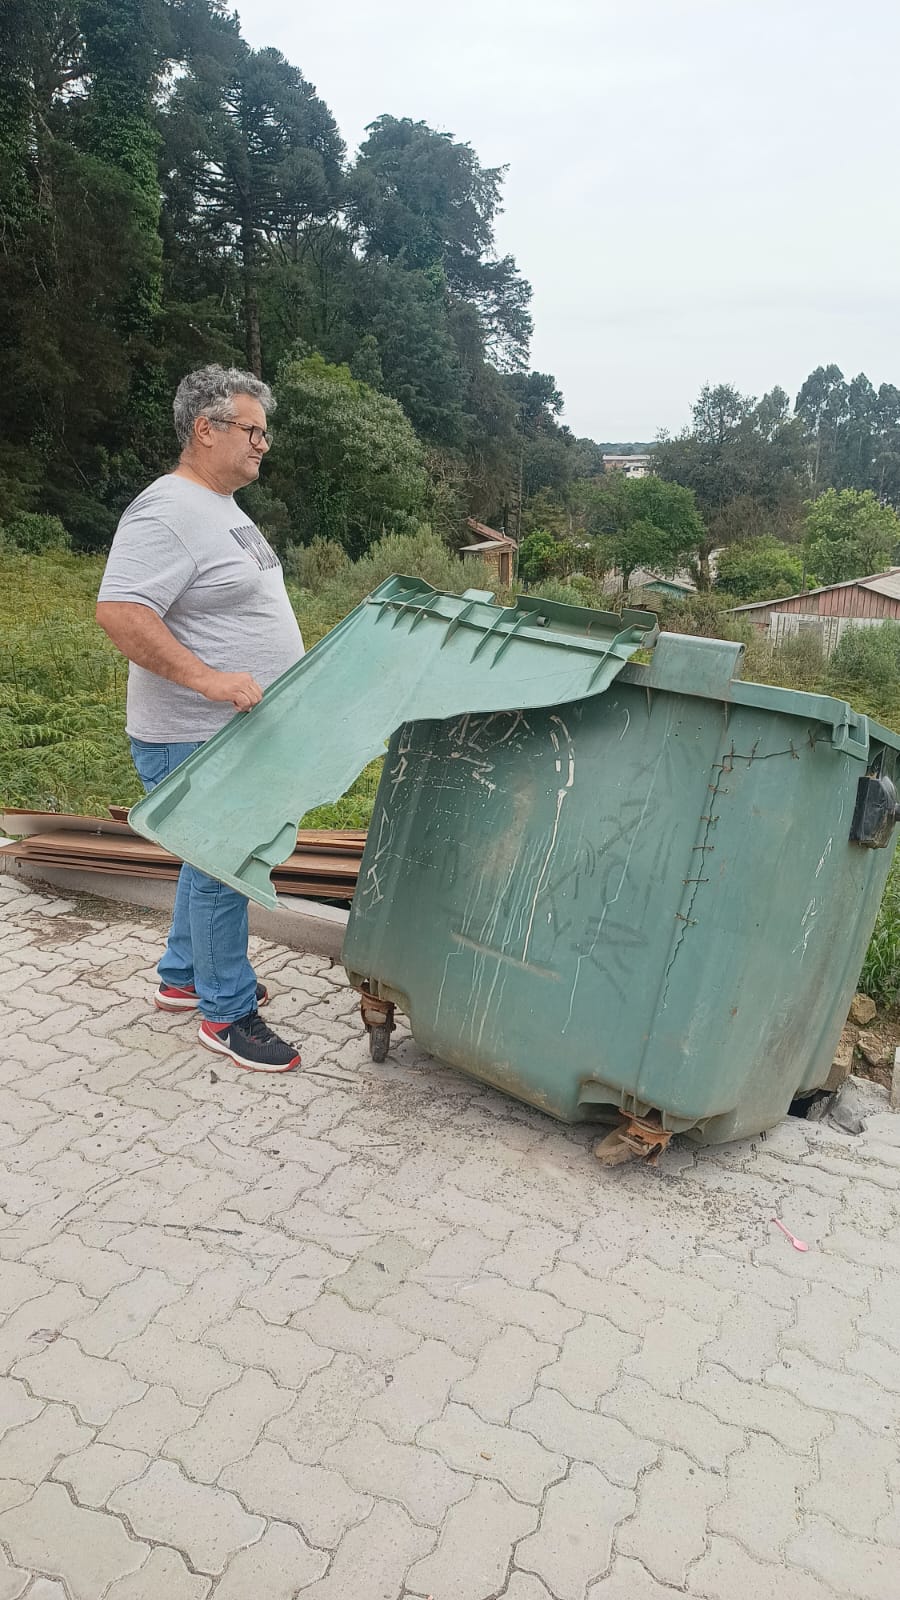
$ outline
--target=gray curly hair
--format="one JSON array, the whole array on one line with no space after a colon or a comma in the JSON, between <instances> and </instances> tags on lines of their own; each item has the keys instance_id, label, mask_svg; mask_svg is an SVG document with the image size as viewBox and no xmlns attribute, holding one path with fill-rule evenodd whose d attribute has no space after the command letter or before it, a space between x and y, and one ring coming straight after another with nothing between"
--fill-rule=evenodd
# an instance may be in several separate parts
<instances>
[{"instance_id":1,"label":"gray curly hair","mask_svg":"<svg viewBox=\"0 0 900 1600\"><path fill-rule=\"evenodd\" d=\"M187 374L178 385L173 405L175 432L182 448L187 447L193 439L195 419L203 415L213 422L229 420L233 415L233 398L243 393L258 400L267 414L274 411L276 403L270 388L252 373L235 368L225 368L217 364L210 364Z\"/></svg>"}]
</instances>

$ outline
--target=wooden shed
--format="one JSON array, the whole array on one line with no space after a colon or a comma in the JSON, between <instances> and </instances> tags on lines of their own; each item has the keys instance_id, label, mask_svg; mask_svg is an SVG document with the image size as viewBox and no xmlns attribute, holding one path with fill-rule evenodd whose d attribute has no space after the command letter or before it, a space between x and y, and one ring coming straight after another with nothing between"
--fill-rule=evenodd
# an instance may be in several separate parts
<instances>
[{"instance_id":1,"label":"wooden shed","mask_svg":"<svg viewBox=\"0 0 900 1600\"><path fill-rule=\"evenodd\" d=\"M462 547L463 559L479 559L496 572L498 584L503 587L510 587L514 576L515 554L518 548L517 540L472 518L467 518L467 528L478 537L475 542Z\"/></svg>"},{"instance_id":2,"label":"wooden shed","mask_svg":"<svg viewBox=\"0 0 900 1600\"><path fill-rule=\"evenodd\" d=\"M770 628L773 617L791 615L807 619L844 618L871 622L900 619L900 567L893 567L884 572L780 598L747 604L733 608L733 614L744 616L758 628Z\"/></svg>"}]
</instances>

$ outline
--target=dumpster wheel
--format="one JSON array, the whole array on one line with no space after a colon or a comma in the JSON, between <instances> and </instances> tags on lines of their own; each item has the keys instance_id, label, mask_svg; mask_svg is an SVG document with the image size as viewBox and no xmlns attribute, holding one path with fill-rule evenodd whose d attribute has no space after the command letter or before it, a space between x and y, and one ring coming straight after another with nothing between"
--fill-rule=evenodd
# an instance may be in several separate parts
<instances>
[{"instance_id":1,"label":"dumpster wheel","mask_svg":"<svg viewBox=\"0 0 900 1600\"><path fill-rule=\"evenodd\" d=\"M378 1064L384 1062L388 1054L391 1034L395 1026L394 1018L395 1008L394 1003L379 999L363 989L360 1001L360 1013L369 1037L369 1047L371 1059Z\"/></svg>"},{"instance_id":2,"label":"dumpster wheel","mask_svg":"<svg viewBox=\"0 0 900 1600\"><path fill-rule=\"evenodd\" d=\"M593 1153L596 1160L604 1167L614 1167L634 1159L643 1159L655 1165L660 1154L667 1146L672 1136L671 1131L663 1129L660 1123L632 1116L624 1119L622 1123L594 1144Z\"/></svg>"}]
</instances>

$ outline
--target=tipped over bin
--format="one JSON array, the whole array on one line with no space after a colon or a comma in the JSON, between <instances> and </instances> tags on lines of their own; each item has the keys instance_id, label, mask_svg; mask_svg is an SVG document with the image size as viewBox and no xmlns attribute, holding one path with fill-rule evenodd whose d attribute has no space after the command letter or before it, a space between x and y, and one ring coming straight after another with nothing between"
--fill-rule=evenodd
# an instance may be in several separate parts
<instances>
[{"instance_id":1,"label":"tipped over bin","mask_svg":"<svg viewBox=\"0 0 900 1600\"><path fill-rule=\"evenodd\" d=\"M678 1131L712 1143L758 1132L777 1123L795 1098L825 1083L885 886L895 834L899 738L836 699L741 681L739 644L657 632L652 614L608 614L522 596L514 607L497 607L488 594L445 595L412 578L385 582L268 692L253 712L230 723L130 813L136 829L265 905L276 904L269 873L294 847L297 821L310 807L337 797L390 738L342 955L379 1060L388 1049L393 1006L407 1013L417 1042L439 1057L566 1122L606 1121L628 1150L654 1151ZM643 647L648 665L630 660Z\"/></svg>"}]
</instances>

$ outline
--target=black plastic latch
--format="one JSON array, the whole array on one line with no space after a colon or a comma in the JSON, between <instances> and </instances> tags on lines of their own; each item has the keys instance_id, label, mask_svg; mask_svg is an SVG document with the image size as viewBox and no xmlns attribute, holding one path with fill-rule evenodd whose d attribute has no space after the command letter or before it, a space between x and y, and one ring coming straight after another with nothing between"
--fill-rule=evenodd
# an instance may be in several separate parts
<instances>
[{"instance_id":1,"label":"black plastic latch","mask_svg":"<svg viewBox=\"0 0 900 1600\"><path fill-rule=\"evenodd\" d=\"M850 840L868 848L884 848L890 843L894 825L900 820L900 807L897 800L897 791L893 782L885 776L867 775L859 779L855 808L850 833Z\"/></svg>"}]
</instances>

